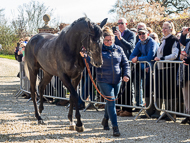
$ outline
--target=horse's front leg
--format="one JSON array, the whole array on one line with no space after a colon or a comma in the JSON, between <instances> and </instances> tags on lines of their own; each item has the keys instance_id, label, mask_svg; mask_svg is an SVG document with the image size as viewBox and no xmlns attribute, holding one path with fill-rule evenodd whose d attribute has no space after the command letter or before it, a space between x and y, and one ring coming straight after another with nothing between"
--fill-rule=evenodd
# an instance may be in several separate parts
<instances>
[{"instance_id":1,"label":"horse's front leg","mask_svg":"<svg viewBox=\"0 0 190 143\"><path fill-rule=\"evenodd\" d=\"M73 107L74 105L76 110L75 117L77 118L76 131L78 132L82 132L84 131L84 127L81 121L81 117L78 106L78 95L76 91L75 90L71 92L70 99L70 107L68 116L70 120L71 124L70 129L72 129L72 126L75 125L72 119Z\"/></svg>"},{"instance_id":2,"label":"horse's front leg","mask_svg":"<svg viewBox=\"0 0 190 143\"><path fill-rule=\"evenodd\" d=\"M74 80L72 80L72 84L75 90L74 89L75 92L72 94L73 102L75 106L76 111L75 116L77 119L76 130L79 132L83 132L84 131L84 127L81 121L81 116L79 111L78 102L79 97L77 93L76 90L77 92L77 87L79 83L82 76L82 72L81 75L77 78Z\"/></svg>"},{"instance_id":3,"label":"horse's front leg","mask_svg":"<svg viewBox=\"0 0 190 143\"><path fill-rule=\"evenodd\" d=\"M77 82L72 81L73 85L71 83L71 79L66 75L62 75L64 76L60 78L67 89L69 90L70 94L70 106L68 116L69 121L70 119L70 129L74 129L75 125L75 124L72 117L73 113L73 108L75 104L76 112L76 116L77 120L76 129L77 132L83 132L84 130L84 128L80 118L81 118L81 116L79 112L78 105L77 107L78 103L78 95L75 89L75 85L79 85L76 83L80 81L80 76L78 81L77 79Z\"/></svg>"},{"instance_id":4,"label":"horse's front leg","mask_svg":"<svg viewBox=\"0 0 190 143\"><path fill-rule=\"evenodd\" d=\"M71 130L75 130L75 126L76 126L73 120L73 115L72 117L73 113L73 106L74 108L72 100L72 95L70 95L70 105L69 109L68 118L70 120L70 124L69 129Z\"/></svg>"}]
</instances>

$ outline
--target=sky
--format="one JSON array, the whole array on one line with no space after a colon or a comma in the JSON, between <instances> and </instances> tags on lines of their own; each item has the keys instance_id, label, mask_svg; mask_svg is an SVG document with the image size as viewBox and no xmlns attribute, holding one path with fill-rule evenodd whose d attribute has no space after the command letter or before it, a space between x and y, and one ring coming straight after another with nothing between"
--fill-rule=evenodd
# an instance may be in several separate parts
<instances>
[{"instance_id":1,"label":"sky","mask_svg":"<svg viewBox=\"0 0 190 143\"><path fill-rule=\"evenodd\" d=\"M115 15L113 14L109 14L108 11L112 8L116 1L117 0L37 0L41 3L44 3L45 5L50 7L50 9L54 9L54 13L52 18L55 18L64 23L71 23L79 18L84 16L84 12L93 22L101 22L104 18L108 18L108 22L111 22L115 21ZM18 6L25 4L23 3L28 3L31 1L27 0L3 0L0 5L0 9L5 9L3 12L3 13L7 19L12 19L17 16Z\"/></svg>"}]
</instances>

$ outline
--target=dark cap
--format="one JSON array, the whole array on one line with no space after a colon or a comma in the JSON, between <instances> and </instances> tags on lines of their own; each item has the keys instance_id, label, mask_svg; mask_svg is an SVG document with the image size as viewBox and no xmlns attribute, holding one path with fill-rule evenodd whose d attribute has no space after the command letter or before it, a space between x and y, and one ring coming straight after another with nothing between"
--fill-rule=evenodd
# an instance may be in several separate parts
<instances>
[{"instance_id":1,"label":"dark cap","mask_svg":"<svg viewBox=\"0 0 190 143\"><path fill-rule=\"evenodd\" d=\"M139 32L148 33L148 30L145 28L143 27L138 29L138 34Z\"/></svg>"}]
</instances>

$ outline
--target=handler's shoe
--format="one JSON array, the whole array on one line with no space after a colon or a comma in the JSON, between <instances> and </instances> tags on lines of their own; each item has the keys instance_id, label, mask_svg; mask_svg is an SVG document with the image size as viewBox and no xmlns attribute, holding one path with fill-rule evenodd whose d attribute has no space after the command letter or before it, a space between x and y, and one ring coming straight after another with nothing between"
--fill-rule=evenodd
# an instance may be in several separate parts
<instances>
[{"instance_id":1,"label":"handler's shoe","mask_svg":"<svg viewBox=\"0 0 190 143\"><path fill-rule=\"evenodd\" d=\"M121 116L119 115L125 111L121 110L119 110L121 111L117 111L117 116Z\"/></svg>"},{"instance_id":2,"label":"handler's shoe","mask_svg":"<svg viewBox=\"0 0 190 143\"><path fill-rule=\"evenodd\" d=\"M103 117L102 123L104 131L105 130L110 130L108 123L108 119L104 118Z\"/></svg>"},{"instance_id":3,"label":"handler's shoe","mask_svg":"<svg viewBox=\"0 0 190 143\"><path fill-rule=\"evenodd\" d=\"M113 127L113 136L118 137L120 136L120 133L118 127L116 126L117 127Z\"/></svg>"},{"instance_id":4,"label":"handler's shoe","mask_svg":"<svg viewBox=\"0 0 190 143\"><path fill-rule=\"evenodd\" d=\"M186 124L186 123L190 124L190 117L186 117L184 120L182 120L181 124Z\"/></svg>"}]
</instances>

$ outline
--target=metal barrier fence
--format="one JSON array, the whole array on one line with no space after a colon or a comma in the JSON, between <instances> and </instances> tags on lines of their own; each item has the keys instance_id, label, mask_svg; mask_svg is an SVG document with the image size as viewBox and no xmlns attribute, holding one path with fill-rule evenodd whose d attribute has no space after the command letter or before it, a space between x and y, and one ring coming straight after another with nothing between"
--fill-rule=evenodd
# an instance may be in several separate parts
<instances>
[{"instance_id":1,"label":"metal barrier fence","mask_svg":"<svg viewBox=\"0 0 190 143\"><path fill-rule=\"evenodd\" d=\"M28 79L25 75L24 67L24 63L23 62L19 62L20 66L20 75L19 73L20 77L20 86L19 90L15 96L18 98L18 97L24 93L26 94L30 94L30 83Z\"/></svg>"},{"instance_id":2,"label":"metal barrier fence","mask_svg":"<svg viewBox=\"0 0 190 143\"><path fill-rule=\"evenodd\" d=\"M121 96L116 102L116 106L124 108L134 108L141 109L138 114L135 118L136 119L142 111L149 109L152 103L152 85L152 74L152 70L153 69L149 68L146 73L146 68L143 67L151 67L151 64L147 62L143 62L136 64L134 64L130 62L131 72L131 78L129 82L124 84L125 90L123 94ZM89 103L86 109L84 110L85 112L89 105L100 104L105 104L106 102L97 92L94 87L89 77L86 69L85 68L83 75L83 76L77 89L77 93L79 94L82 101L88 103ZM44 97L59 99L65 100L69 100L69 96L67 90L59 79L58 77L54 76L51 81L46 87L46 88L44 92ZM16 94L17 97L22 94L25 93L30 93L30 85L29 81L25 75L24 74L24 64L20 62L20 82L21 84L20 89L17 95ZM41 78L43 78L43 73L40 69L38 76L36 85L37 93L38 91L38 85ZM91 69L93 78L95 79L95 69L93 66ZM146 100L146 107L145 107L143 102L145 102ZM142 84L143 88L140 88ZM149 117L146 113L145 111L144 113ZM94 109L98 110L97 108ZM131 95L129 96L126 95Z\"/></svg>"},{"instance_id":3,"label":"metal barrier fence","mask_svg":"<svg viewBox=\"0 0 190 143\"><path fill-rule=\"evenodd\" d=\"M182 116L190 117L190 112L188 113L187 114L186 109L190 110L189 105L190 107L189 87L190 82L189 79L189 65L187 66L182 63L182 61L156 61L154 65L154 93L154 104L157 110L163 112L163 114L158 118L157 122L166 115L172 120L175 122L175 119L169 114L174 114ZM186 95L185 100L184 99L183 95ZM186 90L184 90L184 86L185 84ZM184 102L186 102L186 108L184 103Z\"/></svg>"},{"instance_id":4,"label":"metal barrier fence","mask_svg":"<svg viewBox=\"0 0 190 143\"><path fill-rule=\"evenodd\" d=\"M160 61L154 63L154 65L148 62L141 62L134 64L130 62L131 72L131 78L129 82L124 85L125 90L123 94L116 102L116 107L129 108L133 108L140 109L139 113L136 115L135 119L137 119L140 114L144 112L146 116L150 118L148 114L145 111L151 107L153 103L158 111L162 111L164 113L158 118L157 122L166 114L174 121L176 120L168 113L184 116L190 117L190 113L186 113L185 108L185 105L183 105L183 95L181 91L182 87L181 83L177 79L177 74L182 75L185 80L185 76L189 77L189 65L188 68L188 75L183 74L185 73L178 72L178 66L180 70L181 69L180 65L181 61ZM89 77L86 69L85 68L83 76L77 89L77 93L81 96L80 97L83 102L89 103L89 105L100 104L105 104L106 102L99 94L95 89ZM69 94L67 90L59 79L58 77L54 76L51 81L47 86L44 92L44 97L66 100L69 100ZM20 87L19 92L15 95L18 96L24 93L30 94L30 84L27 78L24 73L24 64L20 62ZM38 93L38 86L40 79L44 76L40 69L36 86L37 91ZM95 70L92 66L91 73L95 81ZM187 96L188 106L189 104L189 89L183 93L188 92ZM183 80L183 84L190 84L188 79L187 83ZM162 69L159 68L160 64L162 64L164 68ZM154 81L154 90L153 87L153 79ZM184 69L185 67L183 64L182 66ZM152 65L154 70L151 69ZM189 105L187 108L190 109ZM89 107L87 107L84 111Z\"/></svg>"},{"instance_id":5,"label":"metal barrier fence","mask_svg":"<svg viewBox=\"0 0 190 143\"><path fill-rule=\"evenodd\" d=\"M120 89L125 91L124 92L121 96L116 102L116 106L118 107L127 108L133 108L140 109L139 113L136 115L135 119L137 119L141 112L145 111L145 110L149 109L152 103L152 71L151 64L148 62L140 62L136 64L134 64L130 61L131 74L131 78L129 82L125 84L124 89ZM81 86L80 95L83 102L88 102L94 104L105 104L106 102L97 92L91 82L86 69L84 71L84 79L81 80L80 84ZM92 75L95 80L94 73L95 71L93 67L91 69ZM144 104L145 100L147 105L145 107ZM144 112L147 116L148 117L150 118L148 114ZM89 98L89 95L91 100L85 100ZM85 78L85 82L83 81ZM144 68L147 67L148 69Z\"/></svg>"},{"instance_id":6,"label":"metal barrier fence","mask_svg":"<svg viewBox=\"0 0 190 143\"><path fill-rule=\"evenodd\" d=\"M47 85L45 90L44 93L44 97L59 99L69 100L69 98L70 97L66 96L67 92L67 90L63 85L61 81L60 81L58 77L54 76L53 75L51 82ZM17 98L23 94L28 94L32 93L30 91L30 82L26 76L25 75L24 66L24 62L20 62L20 86L19 90L15 96L17 97ZM39 70L38 77L37 75L36 88L38 94L38 86L41 79L42 77L43 79L43 74L42 70Z\"/></svg>"}]
</instances>

